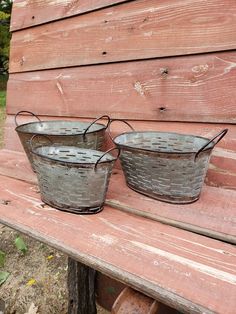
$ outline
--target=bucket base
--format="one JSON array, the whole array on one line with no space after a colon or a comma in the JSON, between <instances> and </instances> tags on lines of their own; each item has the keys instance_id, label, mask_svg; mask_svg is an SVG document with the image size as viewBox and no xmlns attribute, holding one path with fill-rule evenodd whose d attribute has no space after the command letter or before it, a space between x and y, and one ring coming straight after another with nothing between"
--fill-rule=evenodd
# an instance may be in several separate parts
<instances>
[{"instance_id":1,"label":"bucket base","mask_svg":"<svg viewBox=\"0 0 236 314\"><path fill-rule=\"evenodd\" d=\"M200 195L199 195L192 197L174 197L166 195L163 195L151 192L149 193L145 191L140 190L134 187L127 183L127 186L136 192L154 199L164 202L174 204L189 204L197 201L198 200Z\"/></svg>"},{"instance_id":2,"label":"bucket base","mask_svg":"<svg viewBox=\"0 0 236 314\"><path fill-rule=\"evenodd\" d=\"M102 211L104 206L104 204L98 207L82 207L74 208L67 205L65 205L59 206L59 205L45 199L41 198L44 203L48 205L61 211L68 212L76 214L81 214L85 215L85 214L89 215L98 213Z\"/></svg>"}]
</instances>

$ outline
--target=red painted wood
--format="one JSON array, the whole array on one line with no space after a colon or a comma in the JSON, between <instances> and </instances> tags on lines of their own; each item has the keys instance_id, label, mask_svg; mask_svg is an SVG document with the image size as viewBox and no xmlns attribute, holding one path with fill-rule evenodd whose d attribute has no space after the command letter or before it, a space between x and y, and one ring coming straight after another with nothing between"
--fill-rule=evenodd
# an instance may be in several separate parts
<instances>
[{"instance_id":1,"label":"red painted wood","mask_svg":"<svg viewBox=\"0 0 236 314\"><path fill-rule=\"evenodd\" d=\"M185 229L236 244L236 224L235 220L236 210L236 191L233 191L214 187L204 186L199 200L195 203L184 205L177 205L160 202L156 200L151 199L133 191L126 186L123 174L122 172L112 176L109 192L107 198L107 204L125 211L146 217Z\"/></svg>"},{"instance_id":2,"label":"red painted wood","mask_svg":"<svg viewBox=\"0 0 236 314\"><path fill-rule=\"evenodd\" d=\"M10 177L35 184L37 184L37 181L35 173L31 170L31 167L27 158L26 157L25 153L18 152L4 149L0 149L0 174L3 176Z\"/></svg>"},{"instance_id":3,"label":"red painted wood","mask_svg":"<svg viewBox=\"0 0 236 314\"><path fill-rule=\"evenodd\" d=\"M233 52L219 53L172 58L166 58L149 61L132 62L83 67L69 68L34 72L11 74L8 84L8 113L15 113L22 109L29 110L41 115L93 117L103 114L108 114L112 117L130 119L173 121L182 121L236 123L236 108L235 104L236 92L236 51ZM168 68L168 74L161 74L164 70ZM222 86L224 86L224 91L222 96Z\"/></svg>"},{"instance_id":4,"label":"red painted wood","mask_svg":"<svg viewBox=\"0 0 236 314\"><path fill-rule=\"evenodd\" d=\"M234 218L236 214L236 191L225 190L223 189L204 186L200 199L196 202L192 204L182 205L176 205L160 202L149 198L137 193L126 187L123 174L119 171L114 170L111 179L106 202L113 207L142 216L195 232L226 241L236 243L236 224ZM35 175L32 171L24 154L7 150L0 150L0 174L33 183L37 183Z\"/></svg>"},{"instance_id":5,"label":"red painted wood","mask_svg":"<svg viewBox=\"0 0 236 314\"><path fill-rule=\"evenodd\" d=\"M235 309L236 279L236 248L231 245L192 233L125 213L107 206L104 211L96 215L82 216L61 212L46 206L41 206L39 199L39 194L34 191L34 187L29 184L1 176L0 182L1 186L0 199L10 201L9 205L0 204L0 221L16 229L26 233L63 251L79 261L129 285L154 298L187 313L191 310L192 313L216 313L233 314Z\"/></svg>"},{"instance_id":6,"label":"red painted wood","mask_svg":"<svg viewBox=\"0 0 236 314\"><path fill-rule=\"evenodd\" d=\"M18 72L52 68L130 60L188 54L227 50L236 48L235 34L236 30L236 21L235 17L236 5L235 0L183 0L178 2L171 0L137 0L101 10L51 23L19 31L13 33L11 45L10 72Z\"/></svg>"},{"instance_id":7,"label":"red painted wood","mask_svg":"<svg viewBox=\"0 0 236 314\"><path fill-rule=\"evenodd\" d=\"M13 3L12 15L11 20L11 31L33 26L44 23L79 14L85 13L91 11L109 6L115 4L125 2L128 0L93 0L67 1L35 0L31 1L19 0L15 0Z\"/></svg>"}]
</instances>

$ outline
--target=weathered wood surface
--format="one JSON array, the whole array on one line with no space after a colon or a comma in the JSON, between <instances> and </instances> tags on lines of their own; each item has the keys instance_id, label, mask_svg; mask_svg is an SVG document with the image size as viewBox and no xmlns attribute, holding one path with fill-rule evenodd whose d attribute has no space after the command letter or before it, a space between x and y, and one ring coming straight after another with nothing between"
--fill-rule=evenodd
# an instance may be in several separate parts
<instances>
[{"instance_id":1,"label":"weathered wood surface","mask_svg":"<svg viewBox=\"0 0 236 314\"><path fill-rule=\"evenodd\" d=\"M97 314L95 299L95 279L96 271L93 269L85 265L80 263L73 259L69 257L68 260L68 273L67 284L69 293L68 308L68 314Z\"/></svg>"},{"instance_id":2,"label":"weathered wood surface","mask_svg":"<svg viewBox=\"0 0 236 314\"><path fill-rule=\"evenodd\" d=\"M206 186L203 187L200 198L197 202L180 206L157 201L135 192L128 188L125 184L124 176L121 172L112 177L109 190L107 197L106 204L119 209L141 216L145 217L171 225L194 232L198 233L218 239L236 244L236 191L229 190Z\"/></svg>"},{"instance_id":3,"label":"weathered wood surface","mask_svg":"<svg viewBox=\"0 0 236 314\"><path fill-rule=\"evenodd\" d=\"M51 23L18 31L13 33L11 44L10 65L10 72L18 72L81 65L150 58L227 50L236 48L236 0L183 0L178 2L171 0L137 0L101 10Z\"/></svg>"},{"instance_id":4,"label":"weathered wood surface","mask_svg":"<svg viewBox=\"0 0 236 314\"><path fill-rule=\"evenodd\" d=\"M13 6L11 20L11 31L37 25L40 24L75 15L84 13L105 7L115 4L129 1L127 0L79 0L81 1L65 0L56 1L48 0L35 0L31 1L21 0L15 0Z\"/></svg>"},{"instance_id":5,"label":"weathered wood surface","mask_svg":"<svg viewBox=\"0 0 236 314\"><path fill-rule=\"evenodd\" d=\"M149 198L135 192L128 188L125 184L124 177L121 171L114 170L111 179L106 201L106 204L124 211L132 213L136 215L165 223L177 227L236 244L236 191L204 186L200 199L194 203L180 206L161 202ZM33 184L37 183L35 175L31 170L30 166L24 154L18 152L16 153L6 150L0 150L0 174L9 177L15 178L26 181Z\"/></svg>"},{"instance_id":6,"label":"weathered wood surface","mask_svg":"<svg viewBox=\"0 0 236 314\"><path fill-rule=\"evenodd\" d=\"M78 261L121 281L154 298L177 309L186 313L215 313L234 314L236 303L235 297L236 291L236 248L231 245L192 233L119 211L107 206L103 212L96 215L82 216L61 212L47 206L43 206L39 199L39 194L35 191L35 187L27 183L1 176L0 181L1 188L0 193L0 222L10 226L54 247L63 251ZM11 201L5 206L5 200Z\"/></svg>"},{"instance_id":7,"label":"weathered wood surface","mask_svg":"<svg viewBox=\"0 0 236 314\"><path fill-rule=\"evenodd\" d=\"M235 104L236 94L236 51L229 52L171 58L165 58L153 60L91 66L12 74L8 83L8 113L14 114L23 108L41 115L62 116L69 116L92 117L107 113L114 118L169 121L183 121L229 123L236 123L236 108Z\"/></svg>"}]
</instances>

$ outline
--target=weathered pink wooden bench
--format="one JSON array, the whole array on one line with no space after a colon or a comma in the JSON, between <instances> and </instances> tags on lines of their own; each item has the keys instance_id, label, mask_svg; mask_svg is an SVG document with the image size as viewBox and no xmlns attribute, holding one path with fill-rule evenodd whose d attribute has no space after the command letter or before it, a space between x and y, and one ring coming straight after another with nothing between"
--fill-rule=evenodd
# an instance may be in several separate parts
<instances>
[{"instance_id":1,"label":"weathered pink wooden bench","mask_svg":"<svg viewBox=\"0 0 236 314\"><path fill-rule=\"evenodd\" d=\"M110 295L102 286L107 280L102 274L114 279L170 307L185 313L235 313L236 303L236 232L236 124L236 88L236 24L235 20L236 4L234 0L194 1L183 0L177 3L173 0L163 1L140 0L134 1L63 1L58 2L42 1L28 2L16 0L13 6L11 55L7 102L7 116L5 128L5 146L0 153L0 222L27 234L68 254L70 269L69 277L71 297L69 313L91 314L96 312L94 303L96 290L99 301L109 309L118 293ZM113 174L104 210L97 215L83 216L62 212L44 205L40 200L35 178L26 159L14 129L14 115L20 110L31 110L43 119L91 119L103 114L130 120L136 130L160 130L202 135L209 138L225 127L230 130L214 151L204 187L199 201L188 205L172 205L154 200L137 193L126 187L123 175L118 166ZM81 279L79 288L73 290L72 278L76 272ZM113 135L124 131L123 125L113 123L112 130ZM98 271L97 290L94 288L94 270ZM30 121L28 116L20 116L19 123ZM167 311L159 305L159 314ZM78 294L81 300L78 306ZM122 288L118 285L117 292ZM107 138L107 145L111 144Z\"/></svg>"}]
</instances>

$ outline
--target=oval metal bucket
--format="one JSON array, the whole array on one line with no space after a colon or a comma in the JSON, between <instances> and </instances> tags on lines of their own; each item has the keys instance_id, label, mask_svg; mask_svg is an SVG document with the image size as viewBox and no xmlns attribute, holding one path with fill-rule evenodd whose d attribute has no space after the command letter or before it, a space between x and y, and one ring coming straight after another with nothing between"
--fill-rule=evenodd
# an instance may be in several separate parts
<instances>
[{"instance_id":1,"label":"oval metal bucket","mask_svg":"<svg viewBox=\"0 0 236 314\"><path fill-rule=\"evenodd\" d=\"M181 204L190 203L196 201L199 197L206 174L211 153L215 145L224 137L228 130L226 129L222 131L211 139L193 135L188 135L166 132L150 131L136 132L128 122L121 120L111 120L114 121L122 121L129 125L132 131L118 135L113 140L116 146L121 150L120 159L123 171L125 175L127 185L134 190L138 192L159 200L172 203Z\"/></svg>"},{"instance_id":2,"label":"oval metal bucket","mask_svg":"<svg viewBox=\"0 0 236 314\"><path fill-rule=\"evenodd\" d=\"M91 214L96 213L102 210L105 200L106 193L108 188L109 181L114 163L116 158L109 153L117 147L105 152L68 146L43 146L32 149L32 156L38 180L42 201L51 206L61 210L81 214Z\"/></svg>"},{"instance_id":3,"label":"oval metal bucket","mask_svg":"<svg viewBox=\"0 0 236 314\"><path fill-rule=\"evenodd\" d=\"M34 167L32 157L30 151L30 140L33 135L43 135L37 138L38 146L47 145L48 143L47 137L51 143L59 145L73 146L90 149L101 150L103 143L104 143L105 133L107 126L96 122L103 118L107 118L109 123L110 119L109 116L102 116L98 118L91 122L71 121L58 120L48 121L41 121L38 116L28 111L21 111L16 114L15 119L16 128L15 129L19 137L26 154L34 170ZM18 125L17 118L21 113L27 113L32 115L39 120L36 122L30 122L22 125Z\"/></svg>"}]
</instances>

